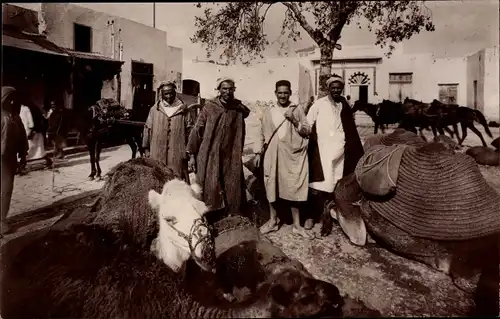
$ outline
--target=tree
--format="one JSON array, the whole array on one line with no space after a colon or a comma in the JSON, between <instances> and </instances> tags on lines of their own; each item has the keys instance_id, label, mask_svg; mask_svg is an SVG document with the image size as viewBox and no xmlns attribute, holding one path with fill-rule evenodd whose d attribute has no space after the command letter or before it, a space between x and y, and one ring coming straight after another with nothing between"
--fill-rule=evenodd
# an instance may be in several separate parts
<instances>
[{"instance_id":1,"label":"tree","mask_svg":"<svg viewBox=\"0 0 500 319\"><path fill-rule=\"evenodd\" d=\"M297 41L301 36L301 30L311 37L320 49L320 77L319 81L320 97L326 94L325 82L331 74L331 68L334 49L341 49L339 41L343 27L354 22L361 29L361 18L364 17L368 23L368 29L376 34L376 45L389 48L389 55L394 48L393 43L397 43L418 33L423 29L430 31L434 31L430 9L426 7L424 1L374 1L343 0L339 1L285 2L266 1L262 2L231 2L219 3L205 8L203 16L197 16L195 22L197 30L191 39L192 43L201 43L207 51L208 58L219 46L223 48L220 58L225 58L229 62L236 62L237 58L246 65L257 56L261 56L269 42L264 31L264 25L269 8L276 4L282 4L286 10L282 24L280 40L282 47L287 40ZM199 3L197 7L207 6Z\"/></svg>"}]
</instances>

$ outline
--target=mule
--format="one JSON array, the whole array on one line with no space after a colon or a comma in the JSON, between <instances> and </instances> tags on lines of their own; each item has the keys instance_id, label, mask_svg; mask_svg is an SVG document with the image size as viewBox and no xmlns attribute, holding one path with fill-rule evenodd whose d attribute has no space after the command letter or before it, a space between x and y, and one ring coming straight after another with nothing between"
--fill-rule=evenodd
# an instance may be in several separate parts
<instances>
[{"instance_id":1,"label":"mule","mask_svg":"<svg viewBox=\"0 0 500 319\"><path fill-rule=\"evenodd\" d=\"M377 105L369 103L364 103L358 100L354 104L352 111L354 113L359 110L364 112L371 117L375 125L374 134L377 134L379 126L384 134L385 130L384 124L399 124L402 119L402 111L401 104L386 100L385 100Z\"/></svg>"},{"instance_id":2,"label":"mule","mask_svg":"<svg viewBox=\"0 0 500 319\"><path fill-rule=\"evenodd\" d=\"M116 101L112 99L100 99L96 104L81 112L76 113L74 117L79 118L76 128L86 144L90 157L91 172L88 176L89 180L101 179L102 170L99 163L103 144L107 143L111 140L117 138L125 140L132 150L132 158L135 158L138 149L142 157L144 153L142 146L142 137L141 139L142 130L132 128L128 125L119 124L116 120L136 120L134 114L122 106ZM48 132L58 129L53 127L49 127Z\"/></svg>"},{"instance_id":3,"label":"mule","mask_svg":"<svg viewBox=\"0 0 500 319\"><path fill-rule=\"evenodd\" d=\"M450 130L447 126L438 129L438 122L437 124L438 115L430 113L429 110L431 106L429 103L425 103L417 100L411 99L407 97L404 101L403 106L404 114L402 127L415 133L417 133L415 127L419 127L419 131L421 136L425 139L423 132L424 129L428 129L430 128L433 133L434 137L437 137L438 130L440 134L444 134L443 129L453 138L456 133L458 139L458 130L456 127L454 132Z\"/></svg>"},{"instance_id":4,"label":"mule","mask_svg":"<svg viewBox=\"0 0 500 319\"><path fill-rule=\"evenodd\" d=\"M481 140L484 147L488 146L487 145L481 133L474 125L475 121L481 124L485 129L486 134L491 138L493 138L492 134L488 126L488 124L484 116L481 111L453 104L446 104L434 99L430 105L429 113L437 115L436 119L438 128L448 125L453 125L460 145L461 145L467 136L467 128L473 131ZM458 132L456 127L459 122L462 128L462 138L458 138Z\"/></svg>"}]
</instances>

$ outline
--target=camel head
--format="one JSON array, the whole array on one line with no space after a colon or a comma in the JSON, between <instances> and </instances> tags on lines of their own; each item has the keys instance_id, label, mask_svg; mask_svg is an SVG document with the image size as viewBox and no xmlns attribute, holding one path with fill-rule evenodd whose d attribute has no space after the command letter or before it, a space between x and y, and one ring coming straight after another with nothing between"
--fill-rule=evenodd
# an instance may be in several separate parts
<instances>
[{"instance_id":1,"label":"camel head","mask_svg":"<svg viewBox=\"0 0 500 319\"><path fill-rule=\"evenodd\" d=\"M159 258L175 271L179 271L182 266L190 257L205 271L215 271L215 251L214 238L211 230L204 216L208 209L204 202L198 200L200 188L197 184L190 186L185 182L178 179L174 179L165 183L161 195L154 190L150 190L148 195L149 203L154 211L158 212L159 222L159 232L156 244L156 251Z\"/></svg>"}]
</instances>

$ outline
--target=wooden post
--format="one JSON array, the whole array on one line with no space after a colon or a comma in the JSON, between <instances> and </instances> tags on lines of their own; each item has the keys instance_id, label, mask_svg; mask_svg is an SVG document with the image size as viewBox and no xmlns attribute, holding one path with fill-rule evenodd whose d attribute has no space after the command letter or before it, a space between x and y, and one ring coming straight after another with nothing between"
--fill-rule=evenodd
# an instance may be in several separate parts
<instances>
[{"instance_id":1,"label":"wooden post","mask_svg":"<svg viewBox=\"0 0 500 319\"><path fill-rule=\"evenodd\" d=\"M155 28L155 2L153 2L153 28Z\"/></svg>"}]
</instances>

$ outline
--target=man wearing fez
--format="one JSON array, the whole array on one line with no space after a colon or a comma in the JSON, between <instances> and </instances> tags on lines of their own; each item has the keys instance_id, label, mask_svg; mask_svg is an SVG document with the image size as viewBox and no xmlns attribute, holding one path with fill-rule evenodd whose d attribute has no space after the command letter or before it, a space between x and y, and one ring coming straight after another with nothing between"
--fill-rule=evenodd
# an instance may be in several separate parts
<instances>
[{"instance_id":1,"label":"man wearing fez","mask_svg":"<svg viewBox=\"0 0 500 319\"><path fill-rule=\"evenodd\" d=\"M190 134L187 146L187 152L190 159L189 163L190 169L196 171L197 180L203 191L203 200L211 209L207 216L211 223L228 215L236 214L240 212L242 204L245 198L242 157L245 138L245 119L251 111L239 100L234 98L235 86L234 80L229 78L222 78L217 81L216 89L220 94L212 100L207 100L199 114L195 125Z\"/></svg>"},{"instance_id":2,"label":"man wearing fez","mask_svg":"<svg viewBox=\"0 0 500 319\"><path fill-rule=\"evenodd\" d=\"M333 200L333 192L337 181L353 172L358 161L364 153L362 145L350 106L342 94L345 83L341 77L334 75L326 81L330 94L317 100L311 107L307 115L308 122L313 127L309 144L310 184L309 202L311 206L313 214L306 222L305 228L312 228L315 217L323 211L327 209L326 204ZM325 215L330 212L324 211Z\"/></svg>"},{"instance_id":3,"label":"man wearing fez","mask_svg":"<svg viewBox=\"0 0 500 319\"><path fill-rule=\"evenodd\" d=\"M283 203L286 207L291 209L293 221L293 233L309 239L314 238L300 225L299 207L307 200L309 175L308 168L308 158L307 154L308 138L311 130L306 118L305 109L290 102L291 93L291 83L285 80L277 81L275 91L277 102L263 114L261 130L261 149L265 142L268 146L265 151L263 164L264 174L264 182L267 198L270 204L270 219L260 228L263 234L279 230L280 224L276 209L279 202Z\"/></svg>"},{"instance_id":4,"label":"man wearing fez","mask_svg":"<svg viewBox=\"0 0 500 319\"><path fill-rule=\"evenodd\" d=\"M187 105L177 97L176 90L176 84L173 82L166 82L159 85L160 97L156 104L150 109L148 117L144 126L143 139L142 145L145 150L145 156L150 157L165 164L183 179L189 182L188 163L188 157L186 153L186 145L189 133L194 124L194 118L191 112L187 109Z\"/></svg>"}]
</instances>

